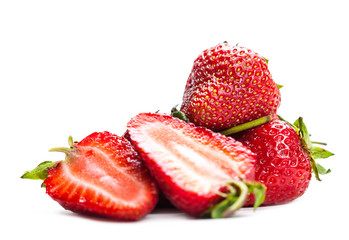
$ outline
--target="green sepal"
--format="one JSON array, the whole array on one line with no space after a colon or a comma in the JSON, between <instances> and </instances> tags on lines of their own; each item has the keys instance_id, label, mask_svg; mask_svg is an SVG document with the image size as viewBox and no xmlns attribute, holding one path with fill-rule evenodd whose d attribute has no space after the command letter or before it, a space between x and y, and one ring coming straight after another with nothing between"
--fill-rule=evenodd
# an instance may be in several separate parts
<instances>
[{"instance_id":1,"label":"green sepal","mask_svg":"<svg viewBox=\"0 0 349 240\"><path fill-rule=\"evenodd\" d=\"M321 165L317 163L316 166L317 164L318 173L321 175L325 175L331 172L331 169L326 169Z\"/></svg>"},{"instance_id":2,"label":"green sepal","mask_svg":"<svg viewBox=\"0 0 349 240\"><path fill-rule=\"evenodd\" d=\"M302 148L307 154L311 164L313 174L314 172L315 178L319 181L321 181L319 175L322 175L330 173L331 171L330 169L326 169L316 162L315 159L323 158L327 158L334 155L333 153L320 147L313 145L316 144L327 145L324 143L312 142L310 139L310 135L303 121L303 117L300 117L292 124L288 122L281 117L279 115L279 119L284 121L290 124L296 131L300 139Z\"/></svg>"},{"instance_id":3,"label":"green sepal","mask_svg":"<svg viewBox=\"0 0 349 240\"><path fill-rule=\"evenodd\" d=\"M176 118L180 119L186 122L189 122L189 120L184 113L177 109L178 104L174 106L171 110L171 115Z\"/></svg>"},{"instance_id":4,"label":"green sepal","mask_svg":"<svg viewBox=\"0 0 349 240\"><path fill-rule=\"evenodd\" d=\"M283 85L277 84L276 84L278 88L279 89L283 88Z\"/></svg>"},{"instance_id":5,"label":"green sepal","mask_svg":"<svg viewBox=\"0 0 349 240\"><path fill-rule=\"evenodd\" d=\"M264 184L257 182L249 182L245 183L247 184L249 192L250 193L254 194L254 197L255 201L253 206L255 211L264 201L265 197L266 187Z\"/></svg>"},{"instance_id":6,"label":"green sepal","mask_svg":"<svg viewBox=\"0 0 349 240\"><path fill-rule=\"evenodd\" d=\"M266 187L261 183L257 182L241 181L233 181L227 183L227 187L230 192L218 194L225 198L220 202L210 208L201 215L204 217L219 218L223 218L230 217L239 209L245 204L247 198L250 193L255 195L255 199L254 208L255 209L263 203L265 196Z\"/></svg>"},{"instance_id":7,"label":"green sepal","mask_svg":"<svg viewBox=\"0 0 349 240\"><path fill-rule=\"evenodd\" d=\"M316 159L323 158L327 158L334 155L333 153L320 147L316 146L313 145L312 150L313 153L312 154L313 158Z\"/></svg>"},{"instance_id":8,"label":"green sepal","mask_svg":"<svg viewBox=\"0 0 349 240\"><path fill-rule=\"evenodd\" d=\"M58 162L46 161L41 163L38 166L32 170L26 172L20 177L26 179L41 180L45 180L47 177L47 170L55 165Z\"/></svg>"},{"instance_id":9,"label":"green sepal","mask_svg":"<svg viewBox=\"0 0 349 240\"><path fill-rule=\"evenodd\" d=\"M234 204L237 201L238 197L230 195L228 195L227 198L222 201L214 206L211 210L210 217L213 218L223 218L224 211L225 212L226 212L228 208Z\"/></svg>"},{"instance_id":10,"label":"green sepal","mask_svg":"<svg viewBox=\"0 0 349 240\"><path fill-rule=\"evenodd\" d=\"M50 161L47 161L40 163L37 167L31 170L24 173L21 177L22 178L27 179L40 180L44 180L48 177L47 174L48 169L56 166L56 164L60 161L54 162ZM52 148L48 151L53 152L61 152L65 153L67 157L69 156L74 149L74 144L77 142L74 142L72 137L70 136L69 135L68 140L69 148L64 147ZM45 187L45 183L40 186Z\"/></svg>"},{"instance_id":11,"label":"green sepal","mask_svg":"<svg viewBox=\"0 0 349 240\"><path fill-rule=\"evenodd\" d=\"M297 127L299 130L299 135L301 139L302 141L303 139L306 148L311 149L312 147L312 142L311 142L309 134L305 124L304 125L303 118L301 117L299 117L294 123L293 125Z\"/></svg>"},{"instance_id":12,"label":"green sepal","mask_svg":"<svg viewBox=\"0 0 349 240\"><path fill-rule=\"evenodd\" d=\"M74 144L78 142L74 142L72 136L69 136L68 139L69 148L65 147L58 147L49 149L49 152L61 152L66 154L66 156L69 156L74 149L75 149Z\"/></svg>"}]
</instances>

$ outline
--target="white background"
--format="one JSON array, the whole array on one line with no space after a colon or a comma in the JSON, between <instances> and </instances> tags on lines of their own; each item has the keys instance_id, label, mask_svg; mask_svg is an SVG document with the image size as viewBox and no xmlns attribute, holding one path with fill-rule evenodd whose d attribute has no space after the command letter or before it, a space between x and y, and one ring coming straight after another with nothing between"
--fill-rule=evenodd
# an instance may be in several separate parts
<instances>
[{"instance_id":1,"label":"white background","mask_svg":"<svg viewBox=\"0 0 349 240\"><path fill-rule=\"evenodd\" d=\"M137 238L176 239L185 237L199 239L235 239L239 237L266 239L290 239L310 237L314 239L325 239L335 235L338 240L347 238L348 196L346 172L348 165L346 151L348 131L347 122L349 51L348 25L349 21L346 1L159 1L35 1L13 1L0 2L0 88L1 194L0 199L1 239L133 239ZM292 203L273 207L263 207L254 212L250 209L242 209L235 218L214 220L195 219L177 211L157 211L138 222L128 223L85 217L66 211L46 195L39 182L19 179L23 173L45 160L61 160L64 156L58 153L47 153L51 147L67 146L67 139L70 134L78 141L94 131L108 130L119 135L123 134L127 121L138 113L160 110L168 113L173 105L180 103L186 81L194 60L201 51L225 40L251 48L270 60L269 66L275 81L284 86L279 114L291 121L302 115L314 140L328 142L327 148L335 153L334 157L321 161L323 165L332 169L332 173L324 177L321 183L314 180L305 195Z\"/></svg>"}]
</instances>

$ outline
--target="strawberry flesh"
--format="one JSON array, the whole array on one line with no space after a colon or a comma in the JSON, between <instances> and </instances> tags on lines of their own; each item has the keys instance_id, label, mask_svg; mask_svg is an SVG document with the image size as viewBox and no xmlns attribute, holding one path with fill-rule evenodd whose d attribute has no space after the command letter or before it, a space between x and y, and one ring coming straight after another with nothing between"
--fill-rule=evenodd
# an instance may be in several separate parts
<instances>
[{"instance_id":1,"label":"strawberry flesh","mask_svg":"<svg viewBox=\"0 0 349 240\"><path fill-rule=\"evenodd\" d=\"M100 133L93 133L78 143L74 145L70 153L68 153L65 161L60 162L54 167L48 170L48 177L44 182L47 194L49 195L66 209L80 213L97 215L124 220L136 220L141 218L151 211L157 202L158 196L157 189L153 180L136 152L128 140L106 132Z\"/></svg>"},{"instance_id":2,"label":"strawberry flesh","mask_svg":"<svg viewBox=\"0 0 349 240\"><path fill-rule=\"evenodd\" d=\"M240 143L233 139L211 131L202 127L198 127L167 115L148 113L143 113L138 115L129 122L127 127L129 137L136 149L140 154L164 194L170 201L173 205L187 213L198 216L222 199L217 193L226 191L226 181L243 179L250 180L254 179L254 155Z\"/></svg>"}]
</instances>

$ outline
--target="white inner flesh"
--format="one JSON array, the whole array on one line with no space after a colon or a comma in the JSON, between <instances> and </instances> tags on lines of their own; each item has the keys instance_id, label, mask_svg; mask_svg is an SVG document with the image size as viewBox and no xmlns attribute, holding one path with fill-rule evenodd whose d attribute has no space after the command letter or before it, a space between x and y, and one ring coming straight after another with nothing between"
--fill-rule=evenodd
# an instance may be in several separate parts
<instances>
[{"instance_id":1,"label":"white inner flesh","mask_svg":"<svg viewBox=\"0 0 349 240\"><path fill-rule=\"evenodd\" d=\"M194 186L200 186L198 190L204 193L208 193L212 188L215 189L222 185L226 180L230 179L230 176L216 165L208 160L207 158L190 148L189 147L177 144L173 144L173 148L179 152L182 156L186 158L187 162L179 161L173 161L170 163L175 165L181 170L179 171L183 171L183 175L188 176L191 180L191 184L187 186L190 190L195 190ZM192 164L203 170L207 170L205 175L200 174L196 171L193 171L188 163Z\"/></svg>"},{"instance_id":2,"label":"white inner flesh","mask_svg":"<svg viewBox=\"0 0 349 240\"><path fill-rule=\"evenodd\" d=\"M108 191L103 188L87 182L87 181L82 180L79 178L75 177L75 175L71 173L70 169L65 165L63 165L63 167L65 174L67 174L69 178L75 185L79 185L83 187L83 191L81 192L88 191L92 191L96 193L95 196L97 200L99 194L102 194L106 199L107 197L110 201L126 206L135 207L137 202L137 201L141 201L141 199L136 199L133 201L126 201L123 199L119 198L112 194ZM140 197L144 195L140 194L136 197Z\"/></svg>"},{"instance_id":3,"label":"white inner flesh","mask_svg":"<svg viewBox=\"0 0 349 240\"><path fill-rule=\"evenodd\" d=\"M70 180L72 184L83 187L82 193L83 192L91 190L97 194L95 194L96 200L100 194L107 198L111 202L122 205L132 207L136 207L140 203L146 201L145 197L145 186L130 174L126 172L127 167L125 168L119 166L111 159L109 155L97 148L91 147L81 147L81 149L89 150L93 150L95 154L101 155L104 160L103 167L95 165L92 158L92 161L87 157L84 158L85 164L84 163L85 168L81 169L87 176L85 179L78 176L72 172L67 164L62 165L64 172ZM133 186L134 184L138 185L137 189L138 191L136 195L133 191L134 198L130 201L121 198L116 194L112 194L122 188L126 187L119 184L118 178L124 178L128 180ZM110 187L104 188L103 186L96 184L88 182L88 176L93 176L93 178L99 178L99 183L107 185ZM113 176L108 175L104 168L111 168L113 172L118 173ZM112 188L114 192L110 192L110 188ZM85 201L82 198L81 201ZM75 192L73 190L72 194ZM57 188L61 186L59 185Z\"/></svg>"},{"instance_id":4,"label":"white inner flesh","mask_svg":"<svg viewBox=\"0 0 349 240\"><path fill-rule=\"evenodd\" d=\"M202 194L215 193L227 180L237 179L236 174L232 174L221 168L222 165L227 169L233 169L235 173L240 176L239 166L244 163L234 161L230 155L211 146L202 143L194 139L190 136L186 136L181 130L174 129L158 123L150 123L138 129L142 134L136 136L141 136L144 138L139 140L139 146L147 152L161 167L164 172L171 177L175 183L188 191L194 191ZM219 161L218 165L215 161Z\"/></svg>"}]
</instances>

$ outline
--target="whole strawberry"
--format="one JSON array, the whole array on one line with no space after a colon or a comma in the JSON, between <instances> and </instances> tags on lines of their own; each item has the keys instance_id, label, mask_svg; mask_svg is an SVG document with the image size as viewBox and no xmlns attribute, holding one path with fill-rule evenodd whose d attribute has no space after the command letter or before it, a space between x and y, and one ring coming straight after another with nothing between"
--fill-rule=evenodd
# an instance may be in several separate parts
<instances>
[{"instance_id":1,"label":"whole strawberry","mask_svg":"<svg viewBox=\"0 0 349 240\"><path fill-rule=\"evenodd\" d=\"M252 50L243 47L230 45L227 43L223 43L203 51L195 61L193 67L186 84L181 110L187 117L192 122L197 125L206 127L212 130L218 131L230 128L236 125L251 121L264 116L275 114L280 104L280 93L277 85L273 80L268 68L267 60Z\"/></svg>"},{"instance_id":2,"label":"whole strawberry","mask_svg":"<svg viewBox=\"0 0 349 240\"><path fill-rule=\"evenodd\" d=\"M324 169L320 165L316 164L314 159L319 158L327 158L333 154L319 147L316 147L310 142L307 130L301 117L296 121L294 127L288 123L275 117L269 123L247 130L233 137L241 142L256 154L256 159L255 180L264 184L267 188L264 205L277 204L288 202L297 198L304 194L309 185L313 169L316 176L319 180L318 174L324 174L330 172ZM252 203L252 198L250 198L247 205Z\"/></svg>"},{"instance_id":3,"label":"whole strawberry","mask_svg":"<svg viewBox=\"0 0 349 240\"><path fill-rule=\"evenodd\" d=\"M63 207L68 210L79 213L103 216L120 220L137 220L143 217L151 211L157 203L158 197L158 191L154 181L150 176L139 156L132 146L129 141L122 137L117 136L108 132L97 132L88 136L78 143L69 138L69 148L54 148L49 151L65 152L66 156L66 160L57 162L43 162L36 168L31 171L25 173L21 178L36 179L40 179L44 180L43 185L46 189L46 193Z\"/></svg>"}]
</instances>

